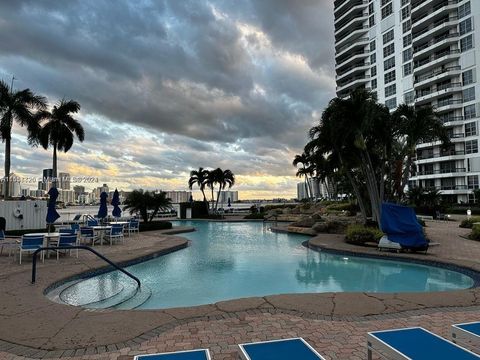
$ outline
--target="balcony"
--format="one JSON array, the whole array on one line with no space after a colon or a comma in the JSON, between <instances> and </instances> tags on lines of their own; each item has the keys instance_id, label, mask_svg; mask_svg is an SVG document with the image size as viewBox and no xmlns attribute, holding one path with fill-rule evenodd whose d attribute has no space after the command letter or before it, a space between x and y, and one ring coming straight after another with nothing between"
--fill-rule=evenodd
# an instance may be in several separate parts
<instances>
[{"instance_id":1,"label":"balcony","mask_svg":"<svg viewBox=\"0 0 480 360\"><path fill-rule=\"evenodd\" d=\"M340 48L357 40L364 37L367 35L369 27L366 25L359 25L361 26L357 26L350 31L342 38L336 39L336 46Z\"/></svg>"},{"instance_id":2,"label":"balcony","mask_svg":"<svg viewBox=\"0 0 480 360\"><path fill-rule=\"evenodd\" d=\"M439 100L436 106L434 106L435 110L439 113L446 111L449 111L457 109L462 109L463 107L463 100L461 99L449 99L447 100Z\"/></svg>"},{"instance_id":3,"label":"balcony","mask_svg":"<svg viewBox=\"0 0 480 360\"><path fill-rule=\"evenodd\" d=\"M437 6L445 2L445 0L412 0L411 3L411 8L412 18L416 18L429 9Z\"/></svg>"},{"instance_id":4,"label":"balcony","mask_svg":"<svg viewBox=\"0 0 480 360\"><path fill-rule=\"evenodd\" d=\"M421 26L428 26L428 24L439 20L445 13L450 12L457 9L458 0L454 0L446 1L444 1L430 8L425 9L425 11L417 16L412 16L412 32L416 31L421 30ZM416 11L415 14L419 13L419 11Z\"/></svg>"},{"instance_id":5,"label":"balcony","mask_svg":"<svg viewBox=\"0 0 480 360\"><path fill-rule=\"evenodd\" d=\"M363 84L365 84L370 80L370 76L366 75L360 75L362 76L357 76L349 78L344 81L340 82L337 83L337 93L338 93L356 88Z\"/></svg>"},{"instance_id":6,"label":"balcony","mask_svg":"<svg viewBox=\"0 0 480 360\"><path fill-rule=\"evenodd\" d=\"M370 52L365 50L361 50L352 53L348 56L341 59L336 65L336 69L337 73L344 71L349 68L353 66L354 64L362 61L365 62L365 61L369 56Z\"/></svg>"},{"instance_id":7,"label":"balcony","mask_svg":"<svg viewBox=\"0 0 480 360\"><path fill-rule=\"evenodd\" d=\"M448 46L455 44L458 44L459 37L459 33L450 33L448 34L441 35L421 45L414 47L413 50L414 51L413 56L414 60L422 56L428 55L438 50L438 48Z\"/></svg>"},{"instance_id":8,"label":"balcony","mask_svg":"<svg viewBox=\"0 0 480 360\"><path fill-rule=\"evenodd\" d=\"M449 151L438 153L434 153L418 154L416 158L416 161L427 160L432 159L436 159L444 157L461 156L465 155L465 151L461 150L457 150L459 151Z\"/></svg>"},{"instance_id":9,"label":"balcony","mask_svg":"<svg viewBox=\"0 0 480 360\"><path fill-rule=\"evenodd\" d=\"M461 73L461 66L452 66L438 71L432 71L426 74L421 75L416 77L414 82L415 86L425 86L439 81L451 77L459 76Z\"/></svg>"},{"instance_id":10,"label":"balcony","mask_svg":"<svg viewBox=\"0 0 480 360\"><path fill-rule=\"evenodd\" d=\"M359 9L364 10L368 5L368 0L347 0L339 6L335 8L334 13L335 19L335 23L347 19L350 14L354 11Z\"/></svg>"},{"instance_id":11,"label":"balcony","mask_svg":"<svg viewBox=\"0 0 480 360\"><path fill-rule=\"evenodd\" d=\"M460 173L464 173L466 172L466 168L452 168L450 169L440 169L434 170L420 171L416 173L416 177L420 176L439 175L449 174Z\"/></svg>"},{"instance_id":12,"label":"balcony","mask_svg":"<svg viewBox=\"0 0 480 360\"><path fill-rule=\"evenodd\" d=\"M458 16L449 16L451 17L446 17L435 22L431 24L426 28L418 32L414 33L412 31L412 35L413 39L412 42L414 47L419 45L419 43L424 42L430 37L434 37L441 34L446 32L453 28L456 28L458 24Z\"/></svg>"},{"instance_id":13,"label":"balcony","mask_svg":"<svg viewBox=\"0 0 480 360\"><path fill-rule=\"evenodd\" d=\"M365 46L369 45L370 41L368 37L361 37L363 38L356 39L354 42L348 43L340 47L336 47L336 59L338 63L339 58L347 57L347 59L350 55L350 52L354 52L359 50L360 49L364 50ZM369 53L371 52L367 51L365 52Z\"/></svg>"},{"instance_id":14,"label":"balcony","mask_svg":"<svg viewBox=\"0 0 480 360\"><path fill-rule=\"evenodd\" d=\"M445 126L454 125L459 125L459 124L464 122L464 120L465 120L463 116L448 116L450 117L440 118L440 119L444 124Z\"/></svg>"},{"instance_id":15,"label":"balcony","mask_svg":"<svg viewBox=\"0 0 480 360\"><path fill-rule=\"evenodd\" d=\"M336 78L337 82L342 82L342 80L346 77L350 76L358 75L358 73L366 73L364 72L370 69L370 63L366 62L368 63L359 63L344 69L342 67L342 71L337 71L337 75Z\"/></svg>"},{"instance_id":16,"label":"balcony","mask_svg":"<svg viewBox=\"0 0 480 360\"><path fill-rule=\"evenodd\" d=\"M421 72L428 70L433 67L435 68L448 63L459 58L461 53L460 50L448 50L429 56L421 60L414 61L414 73L415 75Z\"/></svg>"},{"instance_id":17,"label":"balcony","mask_svg":"<svg viewBox=\"0 0 480 360\"><path fill-rule=\"evenodd\" d=\"M438 97L447 95L456 92L460 92L462 89L462 83L450 83L448 84L443 84L436 87L430 90L418 91L418 95L416 99L416 104L420 105L438 98Z\"/></svg>"},{"instance_id":18,"label":"balcony","mask_svg":"<svg viewBox=\"0 0 480 360\"><path fill-rule=\"evenodd\" d=\"M362 25L368 21L368 12L364 12L355 17L345 22L335 24L335 34L334 34L336 39L345 37L345 32L349 32L354 27L358 25L363 24Z\"/></svg>"}]
</instances>

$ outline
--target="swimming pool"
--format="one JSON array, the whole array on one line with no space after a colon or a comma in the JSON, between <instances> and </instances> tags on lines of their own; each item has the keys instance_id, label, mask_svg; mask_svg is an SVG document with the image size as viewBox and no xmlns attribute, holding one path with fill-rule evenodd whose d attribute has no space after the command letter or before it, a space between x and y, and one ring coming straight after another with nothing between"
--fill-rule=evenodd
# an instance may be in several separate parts
<instances>
[{"instance_id":1,"label":"swimming pool","mask_svg":"<svg viewBox=\"0 0 480 360\"><path fill-rule=\"evenodd\" d=\"M138 309L152 309L199 305L237 298L290 293L352 292L421 292L457 290L471 287L474 283L473 279L464 274L442 268L396 261L339 255L319 252L305 248L301 243L309 238L301 235L271 232L267 224L255 222L236 223L197 221L183 221L181 225L194 226L197 231L180 235L191 240L190 246L182 250L141 263L126 268L137 277L152 291ZM63 297L70 300L80 296L90 298L91 302L121 293L124 287L133 282L118 271L97 276L69 287ZM101 287L103 295L93 294L95 288Z\"/></svg>"}]
</instances>

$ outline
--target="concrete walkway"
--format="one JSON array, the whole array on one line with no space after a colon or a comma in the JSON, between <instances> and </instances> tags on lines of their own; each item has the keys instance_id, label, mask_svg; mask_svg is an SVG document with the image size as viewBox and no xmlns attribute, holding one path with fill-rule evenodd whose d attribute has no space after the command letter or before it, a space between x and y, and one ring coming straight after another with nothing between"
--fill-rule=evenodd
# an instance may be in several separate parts
<instances>
[{"instance_id":1,"label":"concrete walkway","mask_svg":"<svg viewBox=\"0 0 480 360\"><path fill-rule=\"evenodd\" d=\"M131 360L134 354L207 347L212 351L213 359L237 359L237 343L286 337L303 336L328 359L366 359L366 331L420 325L447 337L451 323L480 320L479 306L477 289L436 294L366 294L362 293L296 294L270 296L235 300L197 307L147 311L93 311L52 303L43 296L43 289L53 282L79 272L100 266L99 262L85 254L78 259L64 257L58 264L52 258L39 268L39 282L36 286L29 285L30 263L21 266L15 265L5 257L0 257L0 287L5 290L0 293L0 340L0 359L60 358L85 359L108 359ZM387 254L391 256L410 257L457 264L479 270L480 243L461 238L469 231L458 228L457 222L428 222L428 236L441 245L431 249L427 255L415 254ZM129 240L126 246L103 247L108 256L120 261L185 246L187 242L183 238L154 233ZM378 255L377 250L345 244L340 236L325 235L310 239L315 247Z\"/></svg>"}]
</instances>

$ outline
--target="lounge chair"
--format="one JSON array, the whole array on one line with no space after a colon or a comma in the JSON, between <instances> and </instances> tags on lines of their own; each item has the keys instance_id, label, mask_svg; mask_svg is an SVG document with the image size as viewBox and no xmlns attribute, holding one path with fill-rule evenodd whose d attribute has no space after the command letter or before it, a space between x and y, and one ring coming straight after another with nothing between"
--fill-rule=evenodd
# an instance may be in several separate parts
<instances>
[{"instance_id":1,"label":"lounge chair","mask_svg":"<svg viewBox=\"0 0 480 360\"><path fill-rule=\"evenodd\" d=\"M298 360L314 360L325 359L316 351L302 338L293 338L291 339L286 339L252 343L244 344L239 344L241 358L245 360L289 360L293 359Z\"/></svg>"},{"instance_id":2,"label":"lounge chair","mask_svg":"<svg viewBox=\"0 0 480 360\"><path fill-rule=\"evenodd\" d=\"M127 227L125 227L125 231L129 231L128 232L129 237L131 233L139 233L139 220L137 219L130 219L129 223Z\"/></svg>"},{"instance_id":3,"label":"lounge chair","mask_svg":"<svg viewBox=\"0 0 480 360\"><path fill-rule=\"evenodd\" d=\"M71 247L77 245L78 239L76 234L70 234L66 235L62 234L59 238L58 243L58 247L60 247L65 248L66 252L68 250L71 256L71 251L72 251ZM61 250L57 250L57 262L59 258L59 254ZM78 249L76 249L76 256L78 259Z\"/></svg>"},{"instance_id":4,"label":"lounge chair","mask_svg":"<svg viewBox=\"0 0 480 360\"><path fill-rule=\"evenodd\" d=\"M134 357L134 360L210 360L211 358L208 349L199 349L197 350L182 351L174 352L164 353L144 355L138 355Z\"/></svg>"},{"instance_id":5,"label":"lounge chair","mask_svg":"<svg viewBox=\"0 0 480 360\"><path fill-rule=\"evenodd\" d=\"M8 249L8 256L10 257L12 250L18 249L19 245L16 240L15 238L7 238L3 230L0 230L0 256L3 252L4 248Z\"/></svg>"},{"instance_id":6,"label":"lounge chair","mask_svg":"<svg viewBox=\"0 0 480 360\"><path fill-rule=\"evenodd\" d=\"M480 349L480 322L472 322L466 323L452 325L452 338L454 342L469 347L474 348L478 352Z\"/></svg>"},{"instance_id":7,"label":"lounge chair","mask_svg":"<svg viewBox=\"0 0 480 360\"><path fill-rule=\"evenodd\" d=\"M372 360L372 352L389 359L422 360L432 360L453 359L457 360L480 359L480 356L445 339L431 332L420 327L408 328L371 332L367 335L367 353L368 360Z\"/></svg>"},{"instance_id":8,"label":"lounge chair","mask_svg":"<svg viewBox=\"0 0 480 360\"><path fill-rule=\"evenodd\" d=\"M19 262L21 265L22 259L22 253L26 252L29 253L33 253L38 249L42 247L43 247L44 241L44 237L42 236L26 236L24 235L21 240L21 242L19 248ZM43 263L44 261L44 254L43 250L40 254L42 261Z\"/></svg>"},{"instance_id":9,"label":"lounge chair","mask_svg":"<svg viewBox=\"0 0 480 360\"><path fill-rule=\"evenodd\" d=\"M125 240L123 232L123 224L112 224L111 227L110 232L106 234L105 238L109 241L110 245L112 245L114 241L121 241L124 243Z\"/></svg>"},{"instance_id":10,"label":"lounge chair","mask_svg":"<svg viewBox=\"0 0 480 360\"><path fill-rule=\"evenodd\" d=\"M95 242L98 238L95 234L94 230L92 228L88 227L80 227L80 242L91 242L91 245L94 246L95 244Z\"/></svg>"}]
</instances>

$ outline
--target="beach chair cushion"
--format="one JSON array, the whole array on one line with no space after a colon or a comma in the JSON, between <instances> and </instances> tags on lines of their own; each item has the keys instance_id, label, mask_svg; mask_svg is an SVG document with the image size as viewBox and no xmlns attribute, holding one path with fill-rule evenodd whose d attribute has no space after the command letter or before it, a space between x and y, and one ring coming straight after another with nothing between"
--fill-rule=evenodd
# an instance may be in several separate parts
<instances>
[{"instance_id":1,"label":"beach chair cushion","mask_svg":"<svg viewBox=\"0 0 480 360\"><path fill-rule=\"evenodd\" d=\"M204 349L198 349L200 350L183 351L166 353L145 355L138 355L134 357L134 360L210 360L210 356L208 350Z\"/></svg>"},{"instance_id":2,"label":"beach chair cushion","mask_svg":"<svg viewBox=\"0 0 480 360\"><path fill-rule=\"evenodd\" d=\"M447 359L465 360L470 359L480 359L479 356L447 340L420 327L410 328L373 332L369 333L369 341L376 339L388 347L397 355L403 355L405 359L420 360L425 360L436 359L434 360Z\"/></svg>"},{"instance_id":3,"label":"beach chair cushion","mask_svg":"<svg viewBox=\"0 0 480 360\"><path fill-rule=\"evenodd\" d=\"M278 340L245 344L239 344L243 358L247 360L289 360L293 359L298 360L316 360L323 359L306 341L301 338L296 338L292 339Z\"/></svg>"}]
</instances>

